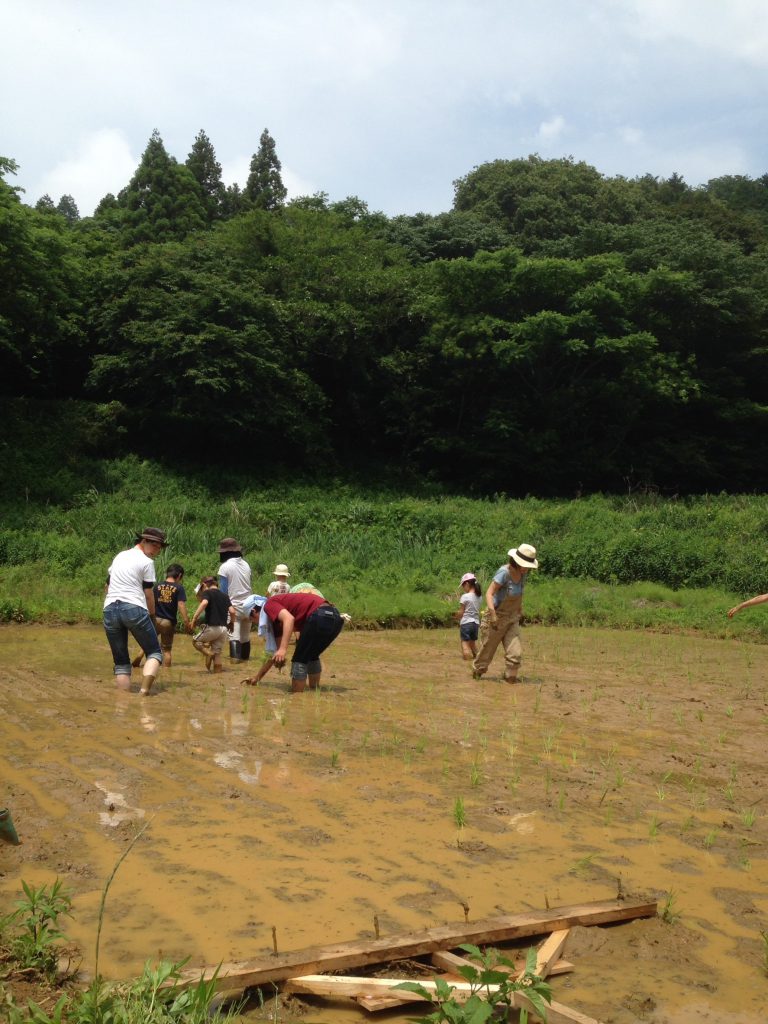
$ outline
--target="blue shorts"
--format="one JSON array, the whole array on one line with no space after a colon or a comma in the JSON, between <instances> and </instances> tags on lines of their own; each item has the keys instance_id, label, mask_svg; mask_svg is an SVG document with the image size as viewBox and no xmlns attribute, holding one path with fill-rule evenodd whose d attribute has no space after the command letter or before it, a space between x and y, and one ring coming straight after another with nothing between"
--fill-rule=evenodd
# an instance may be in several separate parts
<instances>
[{"instance_id":1,"label":"blue shorts","mask_svg":"<svg viewBox=\"0 0 768 1024\"><path fill-rule=\"evenodd\" d=\"M469 622L460 624L460 640L466 642L476 641L478 638L479 627L478 623L472 622Z\"/></svg>"}]
</instances>

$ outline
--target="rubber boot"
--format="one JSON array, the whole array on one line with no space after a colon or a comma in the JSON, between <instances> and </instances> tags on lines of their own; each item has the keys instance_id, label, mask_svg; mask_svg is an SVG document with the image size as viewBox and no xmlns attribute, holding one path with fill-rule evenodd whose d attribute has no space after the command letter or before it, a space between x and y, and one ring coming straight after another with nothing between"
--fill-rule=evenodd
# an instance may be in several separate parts
<instances>
[{"instance_id":1,"label":"rubber boot","mask_svg":"<svg viewBox=\"0 0 768 1024\"><path fill-rule=\"evenodd\" d=\"M241 661L248 661L250 658L251 646L251 642L250 641L246 642L241 642Z\"/></svg>"},{"instance_id":2,"label":"rubber boot","mask_svg":"<svg viewBox=\"0 0 768 1024\"><path fill-rule=\"evenodd\" d=\"M242 658L242 643L234 640L230 640L229 645L229 655L231 660L240 661Z\"/></svg>"},{"instance_id":3,"label":"rubber boot","mask_svg":"<svg viewBox=\"0 0 768 1024\"><path fill-rule=\"evenodd\" d=\"M0 840L4 841L12 845L21 845L13 823L9 809L0 809Z\"/></svg>"}]
</instances>

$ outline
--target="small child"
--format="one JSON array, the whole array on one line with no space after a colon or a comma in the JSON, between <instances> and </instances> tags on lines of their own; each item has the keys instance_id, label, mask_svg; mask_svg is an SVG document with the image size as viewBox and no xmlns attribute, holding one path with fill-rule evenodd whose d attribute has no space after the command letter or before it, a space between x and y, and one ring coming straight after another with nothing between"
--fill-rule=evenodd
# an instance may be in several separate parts
<instances>
[{"instance_id":1,"label":"small child","mask_svg":"<svg viewBox=\"0 0 768 1024\"><path fill-rule=\"evenodd\" d=\"M221 655L228 629L232 629L237 613L228 596L220 591L216 577L206 576L201 581L196 590L200 602L191 620L191 626L193 630L200 619L204 618L205 626L192 640L194 648L204 655L206 669L215 673L224 672Z\"/></svg>"},{"instance_id":2,"label":"small child","mask_svg":"<svg viewBox=\"0 0 768 1024\"><path fill-rule=\"evenodd\" d=\"M459 625L462 656L465 661L474 659L476 652L476 643L478 636L480 619L481 589L474 574L470 572L463 575L460 584L462 593L459 601L460 607L456 615L459 620Z\"/></svg>"},{"instance_id":3,"label":"small child","mask_svg":"<svg viewBox=\"0 0 768 1024\"><path fill-rule=\"evenodd\" d=\"M172 663L172 649L177 626L178 614L180 613L187 631L191 633L191 626L186 604L186 592L182 583L185 570L179 563L173 563L167 567L165 580L154 585L155 610L155 624L163 655L163 667L170 667ZM144 655L141 651L132 662L132 667L140 667Z\"/></svg>"},{"instance_id":4,"label":"small child","mask_svg":"<svg viewBox=\"0 0 768 1024\"><path fill-rule=\"evenodd\" d=\"M290 573L286 564L277 564L273 574L276 578L273 582L269 584L267 591L268 596L272 596L281 595L289 593L291 588L287 581Z\"/></svg>"}]
</instances>

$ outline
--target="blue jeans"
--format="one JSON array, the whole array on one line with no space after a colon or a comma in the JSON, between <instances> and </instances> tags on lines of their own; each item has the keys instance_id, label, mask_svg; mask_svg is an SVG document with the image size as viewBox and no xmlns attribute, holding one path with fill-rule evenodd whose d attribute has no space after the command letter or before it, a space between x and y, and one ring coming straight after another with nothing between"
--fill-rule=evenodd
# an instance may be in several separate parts
<instances>
[{"instance_id":1,"label":"blue jeans","mask_svg":"<svg viewBox=\"0 0 768 1024\"><path fill-rule=\"evenodd\" d=\"M104 609L103 617L105 631L112 653L115 675L131 675L131 661L128 651L128 633L130 632L148 659L153 658L162 664L163 658L156 630L146 609L123 601L110 602Z\"/></svg>"}]
</instances>

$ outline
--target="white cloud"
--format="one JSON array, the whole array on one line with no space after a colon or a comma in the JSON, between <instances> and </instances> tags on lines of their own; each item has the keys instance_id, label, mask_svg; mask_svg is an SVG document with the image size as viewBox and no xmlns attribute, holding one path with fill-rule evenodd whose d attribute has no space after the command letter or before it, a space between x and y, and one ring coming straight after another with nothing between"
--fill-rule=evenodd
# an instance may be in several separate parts
<instances>
[{"instance_id":1,"label":"white cloud","mask_svg":"<svg viewBox=\"0 0 768 1024\"><path fill-rule=\"evenodd\" d=\"M557 139L562 135L566 125L565 119L560 114L540 124L537 134L538 139L546 143L550 143Z\"/></svg>"},{"instance_id":2,"label":"white cloud","mask_svg":"<svg viewBox=\"0 0 768 1024\"><path fill-rule=\"evenodd\" d=\"M764 0L632 0L625 8L625 14L633 10L630 32L652 41L669 40L714 51L764 67L768 66L768 6Z\"/></svg>"},{"instance_id":3,"label":"white cloud","mask_svg":"<svg viewBox=\"0 0 768 1024\"><path fill-rule=\"evenodd\" d=\"M37 181L37 195L25 197L32 203L42 194L49 193L55 204L61 195L68 194L74 197L81 215L90 215L97 204L109 192L116 193L127 184L139 163L140 158L133 154L129 144L121 132L114 130L103 130L87 136L82 140L73 156L58 163Z\"/></svg>"}]
</instances>

